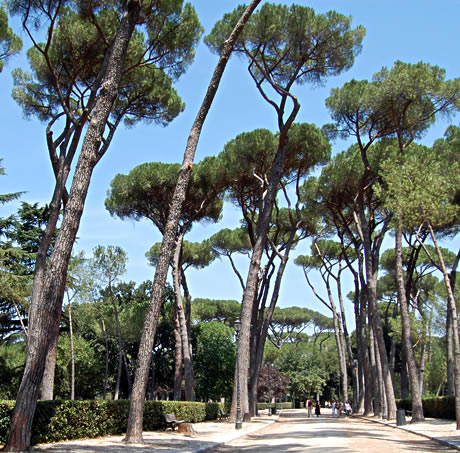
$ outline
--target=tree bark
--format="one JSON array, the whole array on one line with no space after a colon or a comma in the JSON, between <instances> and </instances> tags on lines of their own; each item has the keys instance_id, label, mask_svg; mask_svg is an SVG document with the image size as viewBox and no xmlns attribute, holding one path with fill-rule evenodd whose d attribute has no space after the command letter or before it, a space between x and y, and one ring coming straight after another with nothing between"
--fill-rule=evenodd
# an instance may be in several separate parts
<instances>
[{"instance_id":1,"label":"tree bark","mask_svg":"<svg viewBox=\"0 0 460 453\"><path fill-rule=\"evenodd\" d=\"M380 378L377 367L377 363L378 359L377 354L375 348L375 341L374 337L373 324L371 320L369 314L369 350L370 364L372 379L372 392L373 410L374 416L381 416L381 385Z\"/></svg>"},{"instance_id":2,"label":"tree bark","mask_svg":"<svg viewBox=\"0 0 460 453\"><path fill-rule=\"evenodd\" d=\"M177 316L179 321L182 351L182 356L184 364L185 396L185 401L194 401L195 398L194 389L193 358L189 346L189 338L185 312L182 299L181 290L181 264L180 259L184 233L181 233L176 241L175 251L173 261L173 278L176 300L176 304Z\"/></svg>"},{"instance_id":3,"label":"tree bark","mask_svg":"<svg viewBox=\"0 0 460 453\"><path fill-rule=\"evenodd\" d=\"M387 419L396 419L396 404L391 374L389 369L388 358L383 333L382 325L378 309L377 298L378 254L383 237L382 232L378 245L371 247L372 240L368 224L366 220L364 207L361 200L359 208L359 227L362 233L365 262L366 283L368 300L368 307L375 337L378 349L378 356L382 370L382 374L384 381L384 388L387 404Z\"/></svg>"},{"instance_id":4,"label":"tree bark","mask_svg":"<svg viewBox=\"0 0 460 453\"><path fill-rule=\"evenodd\" d=\"M138 355L138 365L136 369L135 378L130 403L130 408L125 443L143 443L142 430L144 402L152 350L170 258L176 235L177 227L190 176L197 145L204 122L212 103L235 42L252 13L261 0L253 0L243 14L223 47L221 56L214 72L205 97L190 132L177 184L171 201L171 205L164 233L153 284L151 298L147 310Z\"/></svg>"},{"instance_id":5,"label":"tree bark","mask_svg":"<svg viewBox=\"0 0 460 453\"><path fill-rule=\"evenodd\" d=\"M455 396L454 370L454 356L453 335L452 316L451 311L447 308L446 319L446 337L447 345L446 343L447 377L447 392L448 396Z\"/></svg>"},{"instance_id":6,"label":"tree bark","mask_svg":"<svg viewBox=\"0 0 460 453\"><path fill-rule=\"evenodd\" d=\"M450 310L448 308L446 316L446 327L447 349L446 353L447 355L447 392L449 396L455 396L454 370L454 353L453 336L452 315ZM456 275L458 264L460 260L460 251L459 249L451 271L450 276L450 284L452 292L454 293L456 281Z\"/></svg>"},{"instance_id":7,"label":"tree bark","mask_svg":"<svg viewBox=\"0 0 460 453\"><path fill-rule=\"evenodd\" d=\"M44 276L43 285L40 292L31 308L31 321L25 368L11 420L11 429L3 451L26 451L30 445L32 422L36 407L40 385L43 377L45 358L50 345L58 335L68 264L76 237L93 169L98 161L98 150L103 137L106 122L117 94L120 79L128 45L139 15L139 4L132 4L130 10L124 14L112 43L107 68L80 154L71 187L70 195L64 214L60 230Z\"/></svg>"},{"instance_id":8,"label":"tree bark","mask_svg":"<svg viewBox=\"0 0 460 453\"><path fill-rule=\"evenodd\" d=\"M109 281L109 296L111 300L116 324L118 344L119 348L118 359L117 376L114 395L114 400L118 400L120 391L121 379L123 367L124 365L126 373L128 386L128 393L130 392L131 386L131 378L124 348L124 343L122 337L121 328L119 320L118 307L115 296L112 291L112 287Z\"/></svg>"},{"instance_id":9,"label":"tree bark","mask_svg":"<svg viewBox=\"0 0 460 453\"><path fill-rule=\"evenodd\" d=\"M406 289L404 281L403 269L402 242L402 225L401 216L398 214L395 236L395 244L396 260L395 267L397 290L400 306L402 334L402 341L405 352L409 374L412 405L412 417L411 422L423 421L424 419L422 400L422 395L420 389L419 373L414 354L410 320L408 302L406 295Z\"/></svg>"},{"instance_id":10,"label":"tree bark","mask_svg":"<svg viewBox=\"0 0 460 453\"><path fill-rule=\"evenodd\" d=\"M71 361L71 387L70 398L71 400L75 400L75 351L74 346L73 325L72 318L71 301L69 300L68 310L69 312L69 325L70 339Z\"/></svg>"},{"instance_id":11,"label":"tree bark","mask_svg":"<svg viewBox=\"0 0 460 453\"><path fill-rule=\"evenodd\" d=\"M364 386L363 405L363 415L369 415L372 411L372 380L371 366L369 358L369 341L366 326L367 325L366 321L367 315L366 304L367 300L365 294L365 292L362 288L361 292L360 303L360 311L357 326L361 332L358 335L359 341L358 345L359 349L360 359L358 363L358 368L360 371L360 375Z\"/></svg>"},{"instance_id":12,"label":"tree bark","mask_svg":"<svg viewBox=\"0 0 460 453\"><path fill-rule=\"evenodd\" d=\"M103 393L103 399L106 400L107 398L108 382L109 360L109 345L107 331L105 325L105 321L103 316L101 313L101 325L104 336L105 346L105 367L104 372Z\"/></svg>"},{"instance_id":13,"label":"tree bark","mask_svg":"<svg viewBox=\"0 0 460 453\"><path fill-rule=\"evenodd\" d=\"M249 390L250 390L249 407L250 416L255 416L257 411L257 389L260 370L262 363L265 344L269 328L278 299L282 280L288 261L290 252L294 242L297 225L296 227L291 233L288 239L284 255L280 256L281 262L277 272L277 274L269 308L265 315L265 310L259 312L259 317L262 324L259 337L256 339L257 343L255 349L255 362L253 368L253 372L251 375Z\"/></svg>"},{"instance_id":14,"label":"tree bark","mask_svg":"<svg viewBox=\"0 0 460 453\"><path fill-rule=\"evenodd\" d=\"M182 379L183 375L182 370L182 344L180 332L180 327L178 315L176 306L176 312L174 322L175 351L174 385L173 398L176 401L180 401L182 398Z\"/></svg>"},{"instance_id":15,"label":"tree bark","mask_svg":"<svg viewBox=\"0 0 460 453\"><path fill-rule=\"evenodd\" d=\"M259 270L260 270L262 256L267 240L267 235L271 219L273 207L278 185L281 177L282 168L285 150L285 143L281 142L275 157L269 184L264 202L264 206L257 224L257 238L253 249L243 297L241 315L241 328L238 341L239 349L238 354L239 382L234 383L240 387L241 412L244 415L249 412L248 391L248 378L250 343L250 337L253 308L257 291ZM232 401L231 413L236 413L236 401Z\"/></svg>"},{"instance_id":16,"label":"tree bark","mask_svg":"<svg viewBox=\"0 0 460 453\"><path fill-rule=\"evenodd\" d=\"M56 361L58 342L59 336L56 336L53 340L46 356L45 370L44 371L42 382L40 399L45 400L53 400L54 386L55 371Z\"/></svg>"},{"instance_id":17,"label":"tree bark","mask_svg":"<svg viewBox=\"0 0 460 453\"><path fill-rule=\"evenodd\" d=\"M457 307L449 276L442 253L440 249L433 229L431 224L427 222L431 237L436 250L443 275L448 297L448 308L451 313L454 353L454 374L455 396L456 420L456 429L460 431L460 342L458 324L458 318Z\"/></svg>"},{"instance_id":18,"label":"tree bark","mask_svg":"<svg viewBox=\"0 0 460 453\"><path fill-rule=\"evenodd\" d=\"M409 384L406 355L405 351L404 349L401 353L401 367L400 384L400 388L401 398L405 399L409 399L410 395L409 388Z\"/></svg>"}]
</instances>

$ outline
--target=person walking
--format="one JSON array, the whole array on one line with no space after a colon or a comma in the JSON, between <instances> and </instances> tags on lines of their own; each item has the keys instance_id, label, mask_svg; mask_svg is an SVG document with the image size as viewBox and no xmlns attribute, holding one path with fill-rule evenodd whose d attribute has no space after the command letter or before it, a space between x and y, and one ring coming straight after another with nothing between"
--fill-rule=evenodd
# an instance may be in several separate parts
<instances>
[{"instance_id":1,"label":"person walking","mask_svg":"<svg viewBox=\"0 0 460 453\"><path fill-rule=\"evenodd\" d=\"M307 416L310 418L312 416L313 402L311 398L310 397L307 401L306 406L307 404Z\"/></svg>"},{"instance_id":2,"label":"person walking","mask_svg":"<svg viewBox=\"0 0 460 453\"><path fill-rule=\"evenodd\" d=\"M340 400L337 400L336 403L336 416L339 417L341 416L342 408L342 406Z\"/></svg>"},{"instance_id":3,"label":"person walking","mask_svg":"<svg viewBox=\"0 0 460 453\"><path fill-rule=\"evenodd\" d=\"M320 408L321 410L320 402L321 401L317 400L315 406L315 414L318 418L321 414Z\"/></svg>"},{"instance_id":4,"label":"person walking","mask_svg":"<svg viewBox=\"0 0 460 453\"><path fill-rule=\"evenodd\" d=\"M350 416L352 412L352 408L350 402L348 401L346 401L344 407L345 411L347 416Z\"/></svg>"},{"instance_id":5,"label":"person walking","mask_svg":"<svg viewBox=\"0 0 460 453\"><path fill-rule=\"evenodd\" d=\"M335 417L336 415L336 401L333 401L331 406L332 410L332 417Z\"/></svg>"}]
</instances>

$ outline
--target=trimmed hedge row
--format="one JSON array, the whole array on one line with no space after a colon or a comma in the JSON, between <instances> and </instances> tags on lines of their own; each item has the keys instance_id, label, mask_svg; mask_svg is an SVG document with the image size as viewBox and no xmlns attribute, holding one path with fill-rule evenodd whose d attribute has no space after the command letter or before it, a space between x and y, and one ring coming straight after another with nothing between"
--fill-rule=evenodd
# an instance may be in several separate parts
<instances>
[{"instance_id":1,"label":"trimmed hedge row","mask_svg":"<svg viewBox=\"0 0 460 453\"><path fill-rule=\"evenodd\" d=\"M108 435L119 434L126 432L129 409L129 401L125 400L112 401L100 400L76 401L65 400L65 401L55 400L51 401L39 401L37 407L33 423L32 436L32 444L54 442L82 438L91 438ZM183 402L171 401L145 401L143 428L146 432L165 428L161 415L169 413L175 413L177 418L190 423L194 423L217 418L221 404L216 403ZM5 443L14 405L14 401L0 401L0 443Z\"/></svg>"},{"instance_id":2,"label":"trimmed hedge row","mask_svg":"<svg viewBox=\"0 0 460 453\"><path fill-rule=\"evenodd\" d=\"M429 398L424 398L422 401L424 413L424 417L435 418L449 419L456 420L455 409L455 397L431 397ZM397 401L397 409L404 409L407 411L411 411L412 407L412 401L409 399L401 399Z\"/></svg>"},{"instance_id":3,"label":"trimmed hedge row","mask_svg":"<svg viewBox=\"0 0 460 453\"><path fill-rule=\"evenodd\" d=\"M276 404L276 408L279 409L289 409L293 408L293 402L277 402ZM257 406L258 410L263 410L272 407L272 403L257 403Z\"/></svg>"}]
</instances>

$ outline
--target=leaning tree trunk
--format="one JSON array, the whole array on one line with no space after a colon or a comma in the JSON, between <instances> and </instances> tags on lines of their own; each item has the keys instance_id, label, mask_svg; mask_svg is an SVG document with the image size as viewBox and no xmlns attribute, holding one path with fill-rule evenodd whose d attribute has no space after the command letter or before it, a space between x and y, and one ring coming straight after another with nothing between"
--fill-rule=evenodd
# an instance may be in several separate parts
<instances>
[{"instance_id":1,"label":"leaning tree trunk","mask_svg":"<svg viewBox=\"0 0 460 453\"><path fill-rule=\"evenodd\" d=\"M452 316L450 311L448 308L446 316L446 327L447 349L446 353L447 357L447 392L449 396L455 396L454 370L454 356L453 335ZM456 275L458 264L460 260L460 250L459 250L454 261L450 275L449 274L452 293L455 293Z\"/></svg>"},{"instance_id":2,"label":"leaning tree trunk","mask_svg":"<svg viewBox=\"0 0 460 453\"><path fill-rule=\"evenodd\" d=\"M75 400L75 354L74 343L73 326L72 317L71 302L69 299L68 311L69 309L69 327L70 339L71 361L71 387L70 398L71 400Z\"/></svg>"},{"instance_id":3,"label":"leaning tree trunk","mask_svg":"<svg viewBox=\"0 0 460 453\"><path fill-rule=\"evenodd\" d=\"M455 396L454 370L454 356L453 335L452 316L451 311L447 308L446 319L446 336L447 342L446 349L447 371L447 394L450 396Z\"/></svg>"},{"instance_id":4,"label":"leaning tree trunk","mask_svg":"<svg viewBox=\"0 0 460 453\"><path fill-rule=\"evenodd\" d=\"M53 340L49 348L46 358L45 368L43 376L41 390L41 394L40 399L45 400L53 400L54 384L55 371L59 334Z\"/></svg>"},{"instance_id":5,"label":"leaning tree trunk","mask_svg":"<svg viewBox=\"0 0 460 453\"><path fill-rule=\"evenodd\" d=\"M26 364L11 420L11 429L3 451L26 451L30 445L32 422L36 407L41 382L43 377L45 360L48 349L58 335L68 264L77 233L93 169L98 161L98 150L103 137L105 126L116 97L129 42L138 18L140 8L138 4L124 14L118 28L109 53L107 68L80 154L74 176L69 197L58 236L44 276L43 286L35 304L31 308L31 322L29 333Z\"/></svg>"},{"instance_id":6,"label":"leaning tree trunk","mask_svg":"<svg viewBox=\"0 0 460 453\"><path fill-rule=\"evenodd\" d=\"M451 313L453 337L454 355L454 374L455 396L456 420L456 429L460 431L460 343L457 312L457 307L449 276L442 253L440 249L433 229L430 223L428 221L428 226L433 243L435 247L443 275L448 297L448 308Z\"/></svg>"},{"instance_id":7,"label":"leaning tree trunk","mask_svg":"<svg viewBox=\"0 0 460 453\"><path fill-rule=\"evenodd\" d=\"M134 385L130 401L130 408L125 443L143 443L142 430L144 402L148 378L151 355L168 269L171 254L176 236L177 228L190 177L198 141L205 119L210 108L231 53L235 42L252 13L261 0L253 0L243 14L227 40L224 44L220 58L213 75L204 99L189 135L183 161L174 193L172 198L155 274L150 301L147 310L138 355L138 365L136 369Z\"/></svg>"},{"instance_id":8,"label":"leaning tree trunk","mask_svg":"<svg viewBox=\"0 0 460 453\"><path fill-rule=\"evenodd\" d=\"M414 354L408 303L405 287L403 271L402 240L402 225L401 216L398 214L398 222L395 233L395 244L396 260L395 267L397 290L400 305L400 309L402 333L402 342L406 357L409 375L412 400L412 422L424 421L422 399L422 395L420 389L419 373Z\"/></svg>"}]
</instances>

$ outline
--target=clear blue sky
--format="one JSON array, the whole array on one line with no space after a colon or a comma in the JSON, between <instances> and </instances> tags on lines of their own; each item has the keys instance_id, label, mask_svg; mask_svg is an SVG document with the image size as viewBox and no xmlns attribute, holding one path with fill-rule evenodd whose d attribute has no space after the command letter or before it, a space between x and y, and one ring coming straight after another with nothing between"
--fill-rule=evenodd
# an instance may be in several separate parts
<instances>
[{"instance_id":1,"label":"clear blue sky","mask_svg":"<svg viewBox=\"0 0 460 453\"><path fill-rule=\"evenodd\" d=\"M460 39L458 33L458 21L460 17L460 0L402 0L398 1L350 0L313 0L294 2L315 9L318 13L333 9L341 13L352 16L354 26L363 25L367 30L362 53L358 56L352 69L339 77L329 79L324 87L301 86L294 89L302 105L297 121L313 123L319 126L330 121L323 103L332 88L341 86L350 79L368 79L383 66L391 67L396 60L412 63L423 61L445 68L447 78L460 77ZM148 266L144 255L153 243L162 240L155 228L148 221L132 222L111 218L103 205L110 182L117 173L127 173L135 166L148 161L181 162L189 131L201 102L217 60L203 44L199 45L194 63L176 86L186 105L186 111L166 128L150 125L143 125L130 129L119 128L107 154L95 169L80 228L76 249L85 251L88 257L96 245L119 245L128 252L128 271L124 279L138 282L153 278L153 269ZM45 142L45 126L35 120L25 120L21 110L10 97L12 86L10 71L19 66L28 69L24 53L10 60L0 75L0 105L1 157L7 174L0 178L0 193L27 191L21 199L30 203L48 203L54 183ZM204 127L197 151L196 160L219 153L225 144L239 133L259 128L276 129L274 112L260 97L242 61L234 57L228 67ZM188 278L192 297L241 300L241 288L228 263L216 261L207 269L189 272ZM288 266L278 306L303 306L327 313L308 290L301 270L291 262ZM240 3L228 0L192 0L193 4L207 33L224 13L232 10ZM222 221L216 225L196 226L187 238L191 241L202 241L223 227L237 227L239 215L231 206L226 206ZM428 145L443 134L448 123L445 121L434 126L425 139ZM0 217L14 212L14 205L1 206ZM296 253L308 254L309 244L298 246ZM345 143L334 143L334 151L343 150ZM24 50L30 47L27 37L23 34ZM451 244L456 249L459 245L457 237ZM245 274L246 264L242 259L240 264ZM348 321L353 324L351 311ZM11 24L19 31L14 20Z\"/></svg>"}]
</instances>

